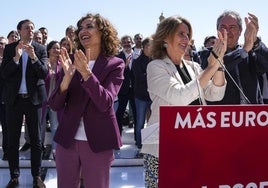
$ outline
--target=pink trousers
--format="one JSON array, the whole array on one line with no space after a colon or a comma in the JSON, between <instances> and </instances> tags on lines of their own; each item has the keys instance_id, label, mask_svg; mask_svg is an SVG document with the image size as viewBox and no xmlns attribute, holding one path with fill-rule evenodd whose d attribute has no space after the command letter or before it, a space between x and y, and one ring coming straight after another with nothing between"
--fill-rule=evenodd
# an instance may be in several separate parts
<instances>
[{"instance_id":1,"label":"pink trousers","mask_svg":"<svg viewBox=\"0 0 268 188\"><path fill-rule=\"evenodd\" d=\"M56 160L57 180L58 188L80 188L80 179L82 176L84 185L87 188L109 188L110 176L110 169L112 162L114 158L113 150L109 150L98 153L94 153L89 146L87 141L80 141L76 140L72 146L68 149L63 148L61 145L57 144L56 149Z\"/></svg>"}]
</instances>

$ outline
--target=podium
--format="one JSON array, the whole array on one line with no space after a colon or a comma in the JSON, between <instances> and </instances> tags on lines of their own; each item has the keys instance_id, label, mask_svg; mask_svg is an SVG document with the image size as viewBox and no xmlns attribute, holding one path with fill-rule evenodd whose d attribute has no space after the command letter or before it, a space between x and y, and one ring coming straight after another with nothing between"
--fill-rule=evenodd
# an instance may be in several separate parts
<instances>
[{"instance_id":1,"label":"podium","mask_svg":"<svg viewBox=\"0 0 268 188\"><path fill-rule=\"evenodd\" d=\"M160 127L159 150L159 187L162 188L172 187L177 188L268 188L268 105L214 105L209 106L160 106Z\"/></svg>"}]
</instances>

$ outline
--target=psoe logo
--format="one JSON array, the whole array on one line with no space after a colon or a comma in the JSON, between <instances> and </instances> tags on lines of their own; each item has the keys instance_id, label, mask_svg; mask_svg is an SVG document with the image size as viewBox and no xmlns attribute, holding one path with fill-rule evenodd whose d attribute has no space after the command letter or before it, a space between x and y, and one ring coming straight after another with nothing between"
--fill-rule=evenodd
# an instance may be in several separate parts
<instances>
[{"instance_id":1,"label":"psoe logo","mask_svg":"<svg viewBox=\"0 0 268 188\"><path fill-rule=\"evenodd\" d=\"M244 185L240 183L238 183L232 186L230 185L219 185L219 187L217 188L268 188L268 181L264 181L259 183L251 182L246 185ZM210 188L207 186L203 186L200 188Z\"/></svg>"}]
</instances>

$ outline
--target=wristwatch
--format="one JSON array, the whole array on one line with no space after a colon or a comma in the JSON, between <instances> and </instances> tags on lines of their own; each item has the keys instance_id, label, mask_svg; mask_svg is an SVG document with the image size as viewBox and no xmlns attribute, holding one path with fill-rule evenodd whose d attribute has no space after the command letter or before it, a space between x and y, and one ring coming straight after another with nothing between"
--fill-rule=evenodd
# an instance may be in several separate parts
<instances>
[{"instance_id":1,"label":"wristwatch","mask_svg":"<svg viewBox=\"0 0 268 188\"><path fill-rule=\"evenodd\" d=\"M254 49L258 48L260 41L261 43L261 38L259 37L258 36L255 42L254 41L253 49Z\"/></svg>"},{"instance_id":2,"label":"wristwatch","mask_svg":"<svg viewBox=\"0 0 268 188\"><path fill-rule=\"evenodd\" d=\"M38 59L36 55L35 54L34 58L31 58L32 62L34 62L38 61Z\"/></svg>"}]
</instances>

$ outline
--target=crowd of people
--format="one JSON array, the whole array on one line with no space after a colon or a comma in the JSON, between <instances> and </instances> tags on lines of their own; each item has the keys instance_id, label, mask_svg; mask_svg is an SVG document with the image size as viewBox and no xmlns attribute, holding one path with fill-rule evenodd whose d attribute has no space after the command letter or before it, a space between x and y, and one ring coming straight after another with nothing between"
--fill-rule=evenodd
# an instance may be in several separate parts
<instances>
[{"instance_id":1,"label":"crowd of people","mask_svg":"<svg viewBox=\"0 0 268 188\"><path fill-rule=\"evenodd\" d=\"M253 14L249 13L245 19L244 43L239 45L238 41L242 33L242 19L236 11L224 11L216 21L217 36L207 36L204 40L204 46L203 50L197 50L194 45L192 25L189 20L180 16L171 16L162 20L157 27L156 32L144 38L140 32L133 37L129 35L125 35L119 38L117 31L109 20L98 14L89 13L79 19L76 26L68 26L65 31L65 36L59 40L48 40L48 30L45 26L36 30L33 22L29 19L21 20L17 25L17 29L10 32L7 37L0 36L0 94L1 98L0 113L0 119L3 137L2 143L3 153L2 159L8 161L10 173L10 179L6 188L18 187L20 174L19 161L19 151L25 151L31 148L31 173L33 177L33 187L46 187L41 178L42 154L44 150L45 134L48 122L53 136L52 151L56 163L58 188L79 187L81 176L86 187L109 188L110 169L114 156L113 150L119 150L122 145L121 139L125 112L133 117L134 137L136 145L139 151L136 157L143 158L145 173L145 186L152 188L157 187L158 181L158 148L154 148L143 145L141 131L147 126L159 124L159 106L164 105L264 104L268 104L268 49L258 35L259 25L258 18ZM20 138L22 125L25 125L25 144L20 148ZM155 142L160 142L158 137Z\"/></svg>"}]
</instances>

